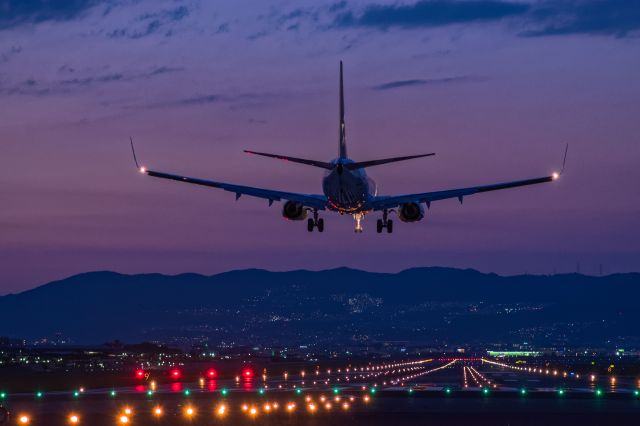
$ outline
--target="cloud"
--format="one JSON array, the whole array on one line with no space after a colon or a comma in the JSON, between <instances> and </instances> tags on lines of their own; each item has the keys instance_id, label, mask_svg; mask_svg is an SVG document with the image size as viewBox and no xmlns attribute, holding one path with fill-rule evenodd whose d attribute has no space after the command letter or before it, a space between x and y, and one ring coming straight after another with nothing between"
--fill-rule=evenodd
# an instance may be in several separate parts
<instances>
[{"instance_id":1,"label":"cloud","mask_svg":"<svg viewBox=\"0 0 640 426\"><path fill-rule=\"evenodd\" d=\"M132 108L152 109L197 106L212 104L227 104L233 109L260 107L271 105L276 101L290 97L292 96L286 93L265 92L255 93L221 94L220 93L200 94L184 98L168 100L137 106ZM261 124L256 122L252 124Z\"/></svg>"},{"instance_id":2,"label":"cloud","mask_svg":"<svg viewBox=\"0 0 640 426\"><path fill-rule=\"evenodd\" d=\"M164 74L178 72L183 70L183 68L160 66L145 72L135 73L111 72L99 74L60 79L51 82L43 81L39 81L32 78L27 79L10 87L0 87L0 95L28 95L35 96L54 95L68 93L81 88L87 88L101 84L119 82L124 82L149 79ZM59 72L67 74L73 74L77 72L66 64L58 69Z\"/></svg>"},{"instance_id":3,"label":"cloud","mask_svg":"<svg viewBox=\"0 0 640 426\"><path fill-rule=\"evenodd\" d=\"M146 13L135 18L131 27L125 27L113 30L107 33L107 37L113 39L120 38L139 39L166 30L163 35L168 36L173 35L173 31L169 28L170 24L178 22L189 16L189 9L185 6L179 6L175 8L162 10L157 12Z\"/></svg>"},{"instance_id":4,"label":"cloud","mask_svg":"<svg viewBox=\"0 0 640 426\"><path fill-rule=\"evenodd\" d=\"M640 2L633 0L562 0L550 1L546 0L537 4L535 8L530 15L530 20L539 28L521 33L522 36L530 37L579 34L610 35L618 37L624 37L640 29Z\"/></svg>"},{"instance_id":5,"label":"cloud","mask_svg":"<svg viewBox=\"0 0 640 426\"><path fill-rule=\"evenodd\" d=\"M508 17L525 15L529 10L531 5L520 3L496 0L470 0L466 1L444 0L422 0L413 4L405 5L367 5L359 15L351 11L340 12L335 16L334 27L368 27L382 29L387 29L392 27L409 28L419 28L436 27L464 23L496 21Z\"/></svg>"},{"instance_id":6,"label":"cloud","mask_svg":"<svg viewBox=\"0 0 640 426\"><path fill-rule=\"evenodd\" d=\"M12 46L12 47L2 52L0 52L0 63L6 63L8 62L14 57L22 52L22 47L18 46Z\"/></svg>"},{"instance_id":7,"label":"cloud","mask_svg":"<svg viewBox=\"0 0 640 426\"><path fill-rule=\"evenodd\" d=\"M38 23L48 21L63 21L76 18L95 5L101 2L101 0L0 0L0 29L4 29L27 23Z\"/></svg>"},{"instance_id":8,"label":"cloud","mask_svg":"<svg viewBox=\"0 0 640 426\"><path fill-rule=\"evenodd\" d=\"M473 81L477 81L480 79L466 76L461 76L457 77L451 77L436 79L421 79L399 80L389 82L374 86L372 89L379 91L396 89L410 87L432 85L440 85L458 82Z\"/></svg>"}]
</instances>

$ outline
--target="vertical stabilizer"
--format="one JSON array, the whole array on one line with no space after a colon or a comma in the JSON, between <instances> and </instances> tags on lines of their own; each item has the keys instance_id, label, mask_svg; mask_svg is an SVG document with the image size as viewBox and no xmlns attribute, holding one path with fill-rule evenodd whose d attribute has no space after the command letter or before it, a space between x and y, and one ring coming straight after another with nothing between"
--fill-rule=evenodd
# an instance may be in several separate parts
<instances>
[{"instance_id":1,"label":"vertical stabilizer","mask_svg":"<svg viewBox=\"0 0 640 426\"><path fill-rule=\"evenodd\" d=\"M340 138L339 153L339 158L347 158L346 139L345 133L344 102L343 76L343 64L341 60L340 63L340 123L339 134Z\"/></svg>"}]
</instances>

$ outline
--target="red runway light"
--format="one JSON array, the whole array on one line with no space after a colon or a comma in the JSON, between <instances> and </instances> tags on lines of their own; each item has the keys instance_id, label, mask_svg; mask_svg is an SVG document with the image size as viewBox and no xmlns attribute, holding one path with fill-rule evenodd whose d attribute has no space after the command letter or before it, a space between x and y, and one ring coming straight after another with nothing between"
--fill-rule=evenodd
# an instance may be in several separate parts
<instances>
[{"instance_id":1,"label":"red runway light","mask_svg":"<svg viewBox=\"0 0 640 426\"><path fill-rule=\"evenodd\" d=\"M182 374L180 370L178 369L172 369L170 372L170 376L171 378L176 380L181 378Z\"/></svg>"},{"instance_id":2,"label":"red runway light","mask_svg":"<svg viewBox=\"0 0 640 426\"><path fill-rule=\"evenodd\" d=\"M208 369L206 373L206 377L210 379L214 379L217 378L218 375L216 370L212 368L210 369Z\"/></svg>"},{"instance_id":3,"label":"red runway light","mask_svg":"<svg viewBox=\"0 0 640 426\"><path fill-rule=\"evenodd\" d=\"M135 373L135 377L138 379L143 379L145 376L145 371L141 369L137 369Z\"/></svg>"},{"instance_id":4,"label":"red runway light","mask_svg":"<svg viewBox=\"0 0 640 426\"><path fill-rule=\"evenodd\" d=\"M242 376L245 378L249 378L253 377L253 370L249 368L245 368L242 372Z\"/></svg>"}]
</instances>

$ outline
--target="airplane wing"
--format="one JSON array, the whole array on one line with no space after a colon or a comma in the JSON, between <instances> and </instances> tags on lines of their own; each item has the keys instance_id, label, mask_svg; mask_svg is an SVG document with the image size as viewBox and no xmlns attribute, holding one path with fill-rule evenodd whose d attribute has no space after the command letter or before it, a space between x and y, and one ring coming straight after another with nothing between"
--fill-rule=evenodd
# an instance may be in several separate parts
<instances>
[{"instance_id":1,"label":"airplane wing","mask_svg":"<svg viewBox=\"0 0 640 426\"><path fill-rule=\"evenodd\" d=\"M303 194L252 187L196 178L156 171L141 167L138 163L132 143L132 150L134 154L134 160L140 172L149 176L215 188L235 193L236 201L241 195L246 195L265 199L269 200L269 206L275 201L284 200L298 202L307 207L323 210L327 207L327 198L323 195Z\"/></svg>"},{"instance_id":2,"label":"airplane wing","mask_svg":"<svg viewBox=\"0 0 640 426\"><path fill-rule=\"evenodd\" d=\"M537 178L494 184L455 189L431 192L420 193L395 196L376 196L369 202L374 210L382 210L396 207L402 204L409 203L424 203L429 207L431 202L436 201L453 198L458 198L462 204L463 197L479 193L537 184L549 182L559 179L560 173L553 173L552 175Z\"/></svg>"}]
</instances>

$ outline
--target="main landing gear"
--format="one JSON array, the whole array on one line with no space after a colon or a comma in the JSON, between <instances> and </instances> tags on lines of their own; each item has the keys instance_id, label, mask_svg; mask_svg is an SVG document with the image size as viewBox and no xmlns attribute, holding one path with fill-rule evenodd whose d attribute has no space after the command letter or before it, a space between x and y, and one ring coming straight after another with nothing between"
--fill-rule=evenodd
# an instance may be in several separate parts
<instances>
[{"instance_id":1,"label":"main landing gear","mask_svg":"<svg viewBox=\"0 0 640 426\"><path fill-rule=\"evenodd\" d=\"M386 228L388 234L393 232L393 221L389 219L388 218L388 211L385 209L383 212L383 218L377 220L377 233L382 233L383 229Z\"/></svg>"},{"instance_id":2,"label":"main landing gear","mask_svg":"<svg viewBox=\"0 0 640 426\"><path fill-rule=\"evenodd\" d=\"M309 218L307 222L307 226L308 232L313 232L314 227L317 227L318 231L322 233L324 230L324 221L322 218L318 218L318 214L317 210L314 210L313 213L314 217L313 218Z\"/></svg>"}]
</instances>

